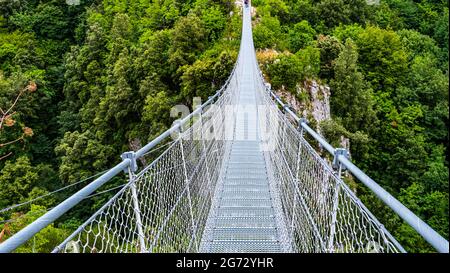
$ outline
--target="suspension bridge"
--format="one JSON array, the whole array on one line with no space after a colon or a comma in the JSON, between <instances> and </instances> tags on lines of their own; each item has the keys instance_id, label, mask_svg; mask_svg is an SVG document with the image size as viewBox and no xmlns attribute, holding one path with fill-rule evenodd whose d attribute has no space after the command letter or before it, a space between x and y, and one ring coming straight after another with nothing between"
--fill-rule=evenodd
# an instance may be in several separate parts
<instances>
[{"instance_id":1,"label":"suspension bridge","mask_svg":"<svg viewBox=\"0 0 450 273\"><path fill-rule=\"evenodd\" d=\"M116 252L369 252L406 252L401 245L364 205L343 181L341 176L343 171L349 172L369 189L416 231L439 252L449 252L448 242L376 183L349 160L346 150L333 147L309 126L306 119L298 117L270 88L263 78L256 59L252 36L250 7L242 7L243 19L240 53L232 72L224 86L205 102L157 138L139 150L122 154L123 161L1 244L0 252L11 252L31 238L114 177L125 171L129 179L126 185L66 239L54 248L53 252L84 252L93 253ZM141 157L171 137L175 139L166 143L166 148L152 163L144 164ZM306 135L318 142L323 151L330 153L333 159L331 164L319 155L306 139Z\"/></svg>"}]
</instances>

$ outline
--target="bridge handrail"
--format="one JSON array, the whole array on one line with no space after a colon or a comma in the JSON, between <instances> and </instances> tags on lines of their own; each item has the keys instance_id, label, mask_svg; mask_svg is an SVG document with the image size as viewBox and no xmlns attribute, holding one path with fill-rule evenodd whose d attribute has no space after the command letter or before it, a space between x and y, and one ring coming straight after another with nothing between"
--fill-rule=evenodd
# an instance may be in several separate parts
<instances>
[{"instance_id":1,"label":"bridge handrail","mask_svg":"<svg viewBox=\"0 0 450 273\"><path fill-rule=\"evenodd\" d=\"M347 168L346 169L356 177L366 186L382 201L396 213L401 218L420 234L426 241L438 251L442 253L449 253L449 242L411 211L378 184L355 165L345 156L337 153L338 150L331 145L321 136L310 127L308 125L305 118L298 117L296 113L291 110L288 104L284 103L281 98L274 93L269 84L265 84L266 90L285 111L288 114L311 136L327 151L336 158L337 162L338 162ZM260 78L266 83L261 71L258 67Z\"/></svg>"}]
</instances>

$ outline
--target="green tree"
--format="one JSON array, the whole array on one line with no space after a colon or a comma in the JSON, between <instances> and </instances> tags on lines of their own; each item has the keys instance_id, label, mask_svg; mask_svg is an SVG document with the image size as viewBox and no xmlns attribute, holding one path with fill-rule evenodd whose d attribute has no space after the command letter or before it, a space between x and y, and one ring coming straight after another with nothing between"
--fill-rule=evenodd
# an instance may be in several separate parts
<instances>
[{"instance_id":1,"label":"green tree","mask_svg":"<svg viewBox=\"0 0 450 273\"><path fill-rule=\"evenodd\" d=\"M449 11L448 7L444 7L442 14L435 22L433 38L435 39L442 50L442 57L443 69L444 71L448 71L448 65L449 59L448 55L449 49Z\"/></svg>"},{"instance_id":2,"label":"green tree","mask_svg":"<svg viewBox=\"0 0 450 273\"><path fill-rule=\"evenodd\" d=\"M173 105L173 101L168 97L166 92L161 91L155 94L149 94L146 98L142 116L142 122L147 129L149 135L147 141L151 141L157 136L167 130L171 124L170 110Z\"/></svg>"},{"instance_id":3,"label":"green tree","mask_svg":"<svg viewBox=\"0 0 450 273\"><path fill-rule=\"evenodd\" d=\"M330 79L334 77L334 73L333 68L335 60L338 56L341 51L343 46L341 42L337 38L330 36L319 35L317 41L317 46L320 50L320 72L319 77L326 79Z\"/></svg>"},{"instance_id":4,"label":"green tree","mask_svg":"<svg viewBox=\"0 0 450 273\"><path fill-rule=\"evenodd\" d=\"M253 36L255 48L259 49L266 48L273 48L284 49L285 45L284 38L284 34L281 28L280 21L275 17L266 16L262 17L260 23L254 27L253 32Z\"/></svg>"},{"instance_id":5,"label":"green tree","mask_svg":"<svg viewBox=\"0 0 450 273\"><path fill-rule=\"evenodd\" d=\"M66 132L63 138L55 149L56 154L58 155L61 161L59 168L59 178L65 183L73 183L107 169L111 166L111 162L118 161L119 159L113 148L111 146L102 144L99 140L97 140L93 132L89 130L81 133L77 131L73 132Z\"/></svg>"},{"instance_id":6,"label":"green tree","mask_svg":"<svg viewBox=\"0 0 450 273\"><path fill-rule=\"evenodd\" d=\"M273 88L277 89L282 88L282 86L291 91L295 91L296 86L302 78L302 65L299 59L296 55L290 54L280 54L277 58L268 68L268 72Z\"/></svg>"},{"instance_id":7,"label":"green tree","mask_svg":"<svg viewBox=\"0 0 450 273\"><path fill-rule=\"evenodd\" d=\"M109 78L104 97L102 97L98 106L96 114L96 117L93 122L96 126L96 136L107 143L112 143L112 139L123 137L124 133L130 130L131 123L138 121L141 116L136 114L142 108L142 104L139 98L137 90L133 90L128 82L128 71L130 68L130 59L126 49L125 49L119 56L112 69L112 73Z\"/></svg>"},{"instance_id":8,"label":"green tree","mask_svg":"<svg viewBox=\"0 0 450 273\"><path fill-rule=\"evenodd\" d=\"M448 106L448 90L449 86L448 75L443 74L441 70L437 66L436 59L428 55L423 56L418 56L412 61L411 68L408 78L408 88L413 91L413 95L406 98L399 97L398 100L404 105L403 99L407 99L421 103L423 114L423 121L420 125L426 128L425 133L428 139L433 141L438 144L444 144L448 147L448 124L449 119Z\"/></svg>"},{"instance_id":9,"label":"green tree","mask_svg":"<svg viewBox=\"0 0 450 273\"><path fill-rule=\"evenodd\" d=\"M36 166L33 166L29 158L25 156L21 156L14 161L8 160L0 172L0 208L26 201L40 194L44 194L47 192L45 188L50 189L55 186L53 181L54 174L51 168L48 164L40 164ZM44 202L47 206L54 202L52 200Z\"/></svg>"},{"instance_id":10,"label":"green tree","mask_svg":"<svg viewBox=\"0 0 450 273\"><path fill-rule=\"evenodd\" d=\"M436 191L431 191L433 192L426 191L423 185L416 183L414 183L406 189L402 189L399 199L402 203L416 213L421 219L425 221L440 234L448 238L449 209L448 200L449 197L447 193ZM401 228L397 232L403 246L415 252L433 252L433 249L420 238L415 231L405 224L403 224Z\"/></svg>"},{"instance_id":11,"label":"green tree","mask_svg":"<svg viewBox=\"0 0 450 273\"><path fill-rule=\"evenodd\" d=\"M21 246L15 250L15 253L49 253L70 234L70 230L55 227L55 224L50 224L26 242ZM30 211L25 214L17 213L13 215L11 223L4 224L2 227L0 224L0 229L7 228L12 236L13 235L28 225L41 216L46 212L46 207L37 205L32 205ZM8 239L9 236L7 236L3 239Z\"/></svg>"},{"instance_id":12,"label":"green tree","mask_svg":"<svg viewBox=\"0 0 450 273\"><path fill-rule=\"evenodd\" d=\"M316 34L315 30L311 27L307 21L304 20L299 23L295 24L292 29L289 30L288 36L289 48L291 52L296 52L307 45L314 40Z\"/></svg>"},{"instance_id":13,"label":"green tree","mask_svg":"<svg viewBox=\"0 0 450 273\"><path fill-rule=\"evenodd\" d=\"M358 24L352 24L350 25L340 25L333 30L333 36L339 39L339 41L344 42L349 38L355 41L358 39L358 35L365 30L364 29L364 28Z\"/></svg>"},{"instance_id":14,"label":"green tree","mask_svg":"<svg viewBox=\"0 0 450 273\"><path fill-rule=\"evenodd\" d=\"M175 73L181 66L192 64L195 60L199 53L205 49L207 36L203 23L200 18L193 14L189 14L187 17L183 17L175 24L171 44L169 51L169 63ZM175 74L174 77L175 78L180 74ZM181 71L177 72L181 74Z\"/></svg>"},{"instance_id":15,"label":"green tree","mask_svg":"<svg viewBox=\"0 0 450 273\"><path fill-rule=\"evenodd\" d=\"M345 6L344 0L336 0L338 1L330 0L321 0L318 4L318 11L320 18L325 24L327 27L331 28L338 25L341 23L346 24L350 23L349 21L350 11L346 5Z\"/></svg>"},{"instance_id":16,"label":"green tree","mask_svg":"<svg viewBox=\"0 0 450 273\"><path fill-rule=\"evenodd\" d=\"M300 66L302 71L301 74L301 78L302 80L308 78L313 79L311 78L315 78L319 75L320 71L320 50L317 48L312 46L308 46L305 48L300 50L295 54L298 58L300 62Z\"/></svg>"},{"instance_id":17,"label":"green tree","mask_svg":"<svg viewBox=\"0 0 450 273\"><path fill-rule=\"evenodd\" d=\"M368 131L376 125L376 114L374 110L374 101L372 91L364 79L363 75L359 70L357 63L358 59L358 54L356 45L351 39L347 39L343 49L336 60L334 67L335 75L333 80L331 80L330 85L332 94L331 99L331 110L333 114L342 118L343 126L352 132L361 131Z\"/></svg>"},{"instance_id":18,"label":"green tree","mask_svg":"<svg viewBox=\"0 0 450 273\"><path fill-rule=\"evenodd\" d=\"M31 166L28 157L22 156L17 159L14 163L10 161L6 162L4 167L0 173L0 189L1 187L0 196L0 207L4 207L18 202L26 198L38 181L39 176L35 169Z\"/></svg>"},{"instance_id":19,"label":"green tree","mask_svg":"<svg viewBox=\"0 0 450 273\"><path fill-rule=\"evenodd\" d=\"M397 13L399 18L401 18L405 25L405 28L410 29L418 29L419 25L419 23L417 19L418 17L418 11L416 3L412 0L389 0L385 1L389 4L390 9L395 10Z\"/></svg>"},{"instance_id":20,"label":"green tree","mask_svg":"<svg viewBox=\"0 0 450 273\"><path fill-rule=\"evenodd\" d=\"M360 23L365 23L367 17L369 17L369 10L367 4L365 0L321 0L317 5L319 17L329 29L330 28L337 26L341 23L343 24Z\"/></svg>"},{"instance_id":21,"label":"green tree","mask_svg":"<svg viewBox=\"0 0 450 273\"><path fill-rule=\"evenodd\" d=\"M67 38L72 30L68 27L70 23L69 24L70 17L65 14L64 9L51 3L43 3L38 5L35 9L22 13L17 13L10 19L12 23L23 30L28 32L32 31L41 37L52 39L62 39Z\"/></svg>"},{"instance_id":22,"label":"green tree","mask_svg":"<svg viewBox=\"0 0 450 273\"><path fill-rule=\"evenodd\" d=\"M404 46L409 53L410 51L409 58L411 61L415 57L420 55L422 56L426 55L435 57L438 61L441 53L441 49L437 46L436 41L427 35L421 34L420 32L413 30L402 29L396 33L401 37L401 42Z\"/></svg>"},{"instance_id":23,"label":"green tree","mask_svg":"<svg viewBox=\"0 0 450 273\"><path fill-rule=\"evenodd\" d=\"M193 64L186 69L181 79L182 80L181 87L181 95L187 106L191 104L190 100L196 96L200 96L205 101L212 95L219 89L228 77L235 62L237 56L230 51L226 50L221 51L220 47L208 51L199 59Z\"/></svg>"},{"instance_id":24,"label":"green tree","mask_svg":"<svg viewBox=\"0 0 450 273\"><path fill-rule=\"evenodd\" d=\"M289 19L289 12L288 7L285 2L286 1L278 0L265 0L265 5L261 7L262 11L260 11L261 13L275 17L277 17L280 22L285 23L287 23Z\"/></svg>"},{"instance_id":25,"label":"green tree","mask_svg":"<svg viewBox=\"0 0 450 273\"><path fill-rule=\"evenodd\" d=\"M215 6L213 6L202 12L201 19L205 27L206 33L207 36L209 41L214 41L218 39L222 35L222 31L225 29L226 19L226 18L219 8L219 7Z\"/></svg>"},{"instance_id":26,"label":"green tree","mask_svg":"<svg viewBox=\"0 0 450 273\"><path fill-rule=\"evenodd\" d=\"M404 26L404 18L400 16L398 10L390 8L389 4L384 1L380 1L380 3L375 10L374 19L374 20L378 26L385 29L389 29L390 28L395 30L402 29Z\"/></svg>"},{"instance_id":27,"label":"green tree","mask_svg":"<svg viewBox=\"0 0 450 273\"><path fill-rule=\"evenodd\" d=\"M166 86L175 92L176 88L174 81L172 78L172 72L169 66L169 51L171 44L172 34L172 30L163 30L153 33L149 39L142 41L137 50L130 73L133 81L140 83L139 90L141 97L145 97L151 90L150 86L157 86L156 89L162 89L159 86Z\"/></svg>"},{"instance_id":28,"label":"green tree","mask_svg":"<svg viewBox=\"0 0 450 273\"><path fill-rule=\"evenodd\" d=\"M313 4L311 0L292 0L284 1L288 6L289 15L286 17L289 21L289 23L299 22L303 20L307 20L311 25L315 26L319 23L318 12L317 6Z\"/></svg>"},{"instance_id":29,"label":"green tree","mask_svg":"<svg viewBox=\"0 0 450 273\"><path fill-rule=\"evenodd\" d=\"M405 73L407 70L407 62L408 54L404 49L399 35L393 31L380 29L381 28L369 26L364 30L366 31L360 33L356 42L359 49L360 61L360 65L366 76L366 78L371 84L375 91L380 90L387 90L391 93L395 87L395 86L404 84L405 78Z\"/></svg>"}]
</instances>

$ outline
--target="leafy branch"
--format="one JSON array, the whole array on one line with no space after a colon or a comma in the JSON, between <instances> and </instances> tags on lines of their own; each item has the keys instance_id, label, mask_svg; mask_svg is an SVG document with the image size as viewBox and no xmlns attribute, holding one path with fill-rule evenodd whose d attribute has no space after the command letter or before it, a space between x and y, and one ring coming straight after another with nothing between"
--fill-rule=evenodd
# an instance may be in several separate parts
<instances>
[{"instance_id":1,"label":"leafy branch","mask_svg":"<svg viewBox=\"0 0 450 273\"><path fill-rule=\"evenodd\" d=\"M11 105L6 111L0 107L1 116L0 119L0 134L3 133L4 127L10 127L14 126L16 122L12 117L18 112L13 111L17 104L19 100L26 91L31 93L37 91L37 86L35 82L31 81L26 87L22 89L16 97L14 101ZM2 143L0 143L0 148L5 146L10 145L19 141L24 140L25 137L31 137L33 134L33 130L30 128L25 126L22 128L23 132L21 136L13 140ZM12 152L10 152L5 155L0 155L0 161L12 155Z\"/></svg>"}]
</instances>

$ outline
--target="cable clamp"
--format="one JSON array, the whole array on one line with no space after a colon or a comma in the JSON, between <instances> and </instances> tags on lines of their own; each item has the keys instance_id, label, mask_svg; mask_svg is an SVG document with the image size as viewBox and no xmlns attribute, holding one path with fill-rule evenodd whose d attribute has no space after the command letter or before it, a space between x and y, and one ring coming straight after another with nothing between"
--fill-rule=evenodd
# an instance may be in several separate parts
<instances>
[{"instance_id":1,"label":"cable clamp","mask_svg":"<svg viewBox=\"0 0 450 273\"><path fill-rule=\"evenodd\" d=\"M334 156L332 166L334 169L338 169L341 164L341 170L346 170L346 167L338 162L338 157L342 155L343 156L348 159L349 158L349 154L347 150L344 148L336 148L334 152Z\"/></svg>"},{"instance_id":2,"label":"cable clamp","mask_svg":"<svg viewBox=\"0 0 450 273\"><path fill-rule=\"evenodd\" d=\"M122 160L129 159L131 160L130 168L133 173L137 171L138 168L136 158L136 153L134 151L130 151L128 152L124 152L121 156ZM127 173L127 170L124 170L125 173Z\"/></svg>"}]
</instances>

